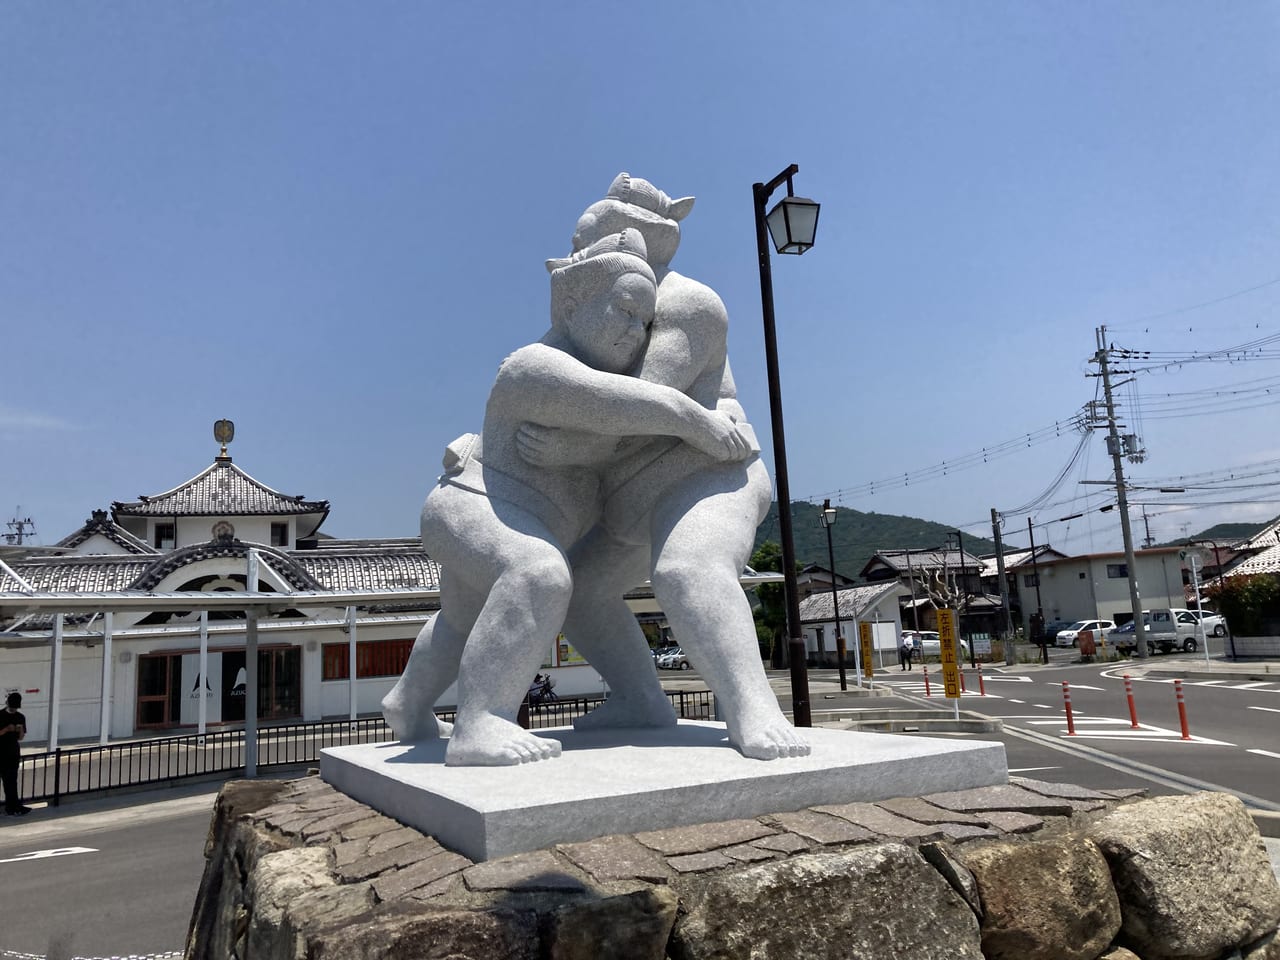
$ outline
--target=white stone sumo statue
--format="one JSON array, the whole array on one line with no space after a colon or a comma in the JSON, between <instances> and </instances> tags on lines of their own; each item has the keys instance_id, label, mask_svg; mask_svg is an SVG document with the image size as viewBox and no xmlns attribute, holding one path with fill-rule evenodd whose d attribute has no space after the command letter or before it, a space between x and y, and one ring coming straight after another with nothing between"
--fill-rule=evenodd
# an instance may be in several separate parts
<instances>
[{"instance_id":1,"label":"white stone sumo statue","mask_svg":"<svg viewBox=\"0 0 1280 960\"><path fill-rule=\"evenodd\" d=\"M406 741L450 734L430 708L452 680L461 656L458 717L446 755L450 764L503 764L555 756L559 744L524 732L511 723L530 676L559 625L614 690L606 704L576 722L579 728L670 726L676 718L652 668L646 641L622 595L648 576L668 619L717 697L732 742L745 756L764 759L808 754L810 748L782 715L758 657L753 618L738 579L772 495L769 480L736 394L726 355L727 311L714 291L669 269L692 198L673 200L645 181L621 173L603 200L590 206L577 223L573 257L552 262L552 315L573 314L579 342L557 340L555 348L597 369L567 396L558 380L551 411L542 411L543 391L503 382L508 366L530 346L505 362L486 411L483 468L454 465L427 501L423 521L424 545L443 564L442 612L423 628L402 678L382 704L389 724ZM611 334L589 328L612 304L613 291L570 295L567 277L604 251L642 247L658 288L648 340L606 358L599 347ZM557 527L542 518L542 544L526 544L531 528L508 523L505 485L512 476L528 487L562 491L547 497L564 522ZM670 398L675 392L729 433L671 428L669 418L689 415ZM466 516L445 516L442 490L459 485L473 494ZM484 514L503 550L476 543L474 513ZM662 417L630 406L638 393L663 410ZM491 456L490 427L502 443L500 463ZM476 458L452 447L445 463ZM454 578L477 581L455 589ZM484 485L465 480L483 474Z\"/></svg>"}]
</instances>

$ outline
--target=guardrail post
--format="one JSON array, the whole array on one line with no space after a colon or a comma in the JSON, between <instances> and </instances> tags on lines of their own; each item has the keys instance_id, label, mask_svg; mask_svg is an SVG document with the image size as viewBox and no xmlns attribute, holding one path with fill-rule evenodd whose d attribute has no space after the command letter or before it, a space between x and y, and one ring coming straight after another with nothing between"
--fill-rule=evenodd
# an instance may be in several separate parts
<instances>
[{"instance_id":1,"label":"guardrail post","mask_svg":"<svg viewBox=\"0 0 1280 960\"><path fill-rule=\"evenodd\" d=\"M1181 740L1188 741L1192 739L1189 733L1185 704L1184 694L1181 679L1174 679L1174 685L1175 693L1181 729Z\"/></svg>"},{"instance_id":2,"label":"guardrail post","mask_svg":"<svg viewBox=\"0 0 1280 960\"><path fill-rule=\"evenodd\" d=\"M1126 673L1123 677L1132 729L1138 729L1139 725L1130 675Z\"/></svg>"},{"instance_id":3,"label":"guardrail post","mask_svg":"<svg viewBox=\"0 0 1280 960\"><path fill-rule=\"evenodd\" d=\"M54 753L54 783L53 806L60 806L61 766L61 748L55 748Z\"/></svg>"},{"instance_id":4,"label":"guardrail post","mask_svg":"<svg viewBox=\"0 0 1280 960\"><path fill-rule=\"evenodd\" d=\"M1067 736L1076 736L1074 725L1073 715L1069 687L1069 682L1064 680L1062 684L1065 712L1067 724Z\"/></svg>"}]
</instances>

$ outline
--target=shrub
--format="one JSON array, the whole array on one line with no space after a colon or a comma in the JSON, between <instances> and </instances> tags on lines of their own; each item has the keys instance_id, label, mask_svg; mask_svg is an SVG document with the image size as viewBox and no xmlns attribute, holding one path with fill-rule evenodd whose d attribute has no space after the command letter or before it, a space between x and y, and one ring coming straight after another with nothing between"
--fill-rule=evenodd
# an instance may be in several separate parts
<instances>
[{"instance_id":1,"label":"shrub","mask_svg":"<svg viewBox=\"0 0 1280 960\"><path fill-rule=\"evenodd\" d=\"M1226 618L1232 632L1241 636L1265 636L1280 629L1280 578L1270 574L1231 576L1211 587L1208 593L1220 613Z\"/></svg>"}]
</instances>

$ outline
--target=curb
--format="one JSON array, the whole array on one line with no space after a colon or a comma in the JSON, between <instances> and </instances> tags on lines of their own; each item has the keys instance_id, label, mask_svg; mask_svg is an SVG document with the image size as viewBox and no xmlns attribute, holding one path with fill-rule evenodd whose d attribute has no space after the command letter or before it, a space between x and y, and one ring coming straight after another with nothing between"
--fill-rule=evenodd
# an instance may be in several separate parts
<instances>
[{"instance_id":1,"label":"curb","mask_svg":"<svg viewBox=\"0 0 1280 960\"><path fill-rule=\"evenodd\" d=\"M1280 838L1280 813L1249 808L1249 813L1257 826L1261 835L1268 838Z\"/></svg>"}]
</instances>

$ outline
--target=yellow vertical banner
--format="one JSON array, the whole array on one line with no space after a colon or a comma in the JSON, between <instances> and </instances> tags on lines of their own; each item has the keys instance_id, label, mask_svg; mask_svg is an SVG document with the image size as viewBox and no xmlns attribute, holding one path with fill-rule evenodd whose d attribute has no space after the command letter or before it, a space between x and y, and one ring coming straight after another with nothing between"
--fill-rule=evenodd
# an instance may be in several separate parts
<instances>
[{"instance_id":1,"label":"yellow vertical banner","mask_svg":"<svg viewBox=\"0 0 1280 960\"><path fill-rule=\"evenodd\" d=\"M956 611L949 609L940 609L936 611L940 646L940 656L943 672L945 698L959 699L961 695L959 666L957 660L957 646Z\"/></svg>"},{"instance_id":2,"label":"yellow vertical banner","mask_svg":"<svg viewBox=\"0 0 1280 960\"><path fill-rule=\"evenodd\" d=\"M872 661L872 624L864 621L859 621L858 628L863 674L865 678L871 679L874 673Z\"/></svg>"}]
</instances>

